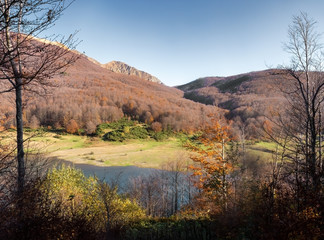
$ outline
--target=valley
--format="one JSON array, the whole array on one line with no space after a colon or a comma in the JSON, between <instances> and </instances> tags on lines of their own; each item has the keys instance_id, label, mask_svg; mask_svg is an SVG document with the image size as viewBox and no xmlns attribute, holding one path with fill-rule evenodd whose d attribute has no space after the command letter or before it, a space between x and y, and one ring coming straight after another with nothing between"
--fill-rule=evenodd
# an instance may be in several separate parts
<instances>
[{"instance_id":1,"label":"valley","mask_svg":"<svg viewBox=\"0 0 324 240\"><path fill-rule=\"evenodd\" d=\"M275 70L248 73L224 78L218 77L202 78L177 88L166 86L150 75L117 61L104 65L75 51L69 53L73 57L78 56L78 60L65 71L57 74L53 80L57 86L46 89L51 93L43 95L26 91L23 117L26 164L25 168L28 177L35 174L52 184L53 196L62 196L64 207L75 195L75 189L84 189L76 196L84 199L79 203L93 213L98 205L85 203L89 200L88 193L94 192L94 198L102 204L113 199L121 198L134 204L117 211L127 214L147 214L144 222L154 218L158 219L183 214L181 218L186 218L186 207L189 211L197 211L190 207L195 205L200 209L209 208L210 201L199 199L206 194L214 194L223 200L227 185L232 187L231 197L235 198L238 191L239 197L234 202L238 204L246 198L254 195L255 179L266 179L270 168L278 165L281 148L275 153L277 145L264 136L263 127L272 128L267 118L284 103L284 99L274 88L277 82L283 80L282 75ZM10 161L16 153L16 130L14 96L10 93L0 94L0 110L2 114L0 118L0 155L9 160L8 165L0 165L0 173L16 163ZM217 203L217 207L212 207L214 213L225 207L224 203ZM129 216L117 223L124 225L133 218ZM207 205L198 207L199 201ZM200 212L205 218L210 214ZM195 224L199 222L198 218L194 217ZM102 222L93 224L102 226ZM103 199L101 194L108 194ZM138 224L144 223L137 219ZM209 180L213 187L209 187Z\"/></svg>"},{"instance_id":2,"label":"valley","mask_svg":"<svg viewBox=\"0 0 324 240\"><path fill-rule=\"evenodd\" d=\"M309 3L277 1L258 2L226 1L92 1L56 0L6 0L0 3L0 239L47 240L167 240L262 239L267 240L324 239L324 65L322 37L316 27L324 28L304 10L311 10L319 19L323 18L319 1L314 5Z\"/></svg>"}]
</instances>

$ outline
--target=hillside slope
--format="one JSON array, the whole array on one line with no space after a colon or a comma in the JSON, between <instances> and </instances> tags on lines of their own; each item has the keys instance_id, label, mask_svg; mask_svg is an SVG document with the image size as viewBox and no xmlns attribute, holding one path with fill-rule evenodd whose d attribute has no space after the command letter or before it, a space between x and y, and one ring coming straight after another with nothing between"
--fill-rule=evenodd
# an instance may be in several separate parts
<instances>
[{"instance_id":1,"label":"hillside slope","mask_svg":"<svg viewBox=\"0 0 324 240\"><path fill-rule=\"evenodd\" d=\"M91 61L85 56L80 55L80 59L67 70L54 77L52 80L60 86L47 91L51 93L44 97L31 93L24 92L25 99L29 101L24 110L24 116L25 126L47 126L56 128L72 126L84 129L90 133L94 130L96 125L103 122L110 122L119 119L124 116L128 116L147 123L160 122L163 128L172 128L175 130L188 130L198 128L202 126L205 120L205 116L212 113L221 116L224 112L218 108L194 102L183 98L183 92L177 89L165 86L154 82L144 81L140 77L117 73L108 70ZM12 93L0 95L1 106L0 107L0 125L7 128L14 125L14 103ZM74 51L69 54L76 54Z\"/></svg>"},{"instance_id":2,"label":"hillside slope","mask_svg":"<svg viewBox=\"0 0 324 240\"><path fill-rule=\"evenodd\" d=\"M209 105L213 105L230 111L225 115L229 119L235 120L236 123L246 125L252 135L256 134L261 125L265 120L265 116L271 116L272 112L284 107L285 99L279 87L278 83L285 83L285 77L282 71L274 69L237 75L228 77L211 77L201 78L181 86L176 87L180 90L184 91L184 97L191 100Z\"/></svg>"}]
</instances>

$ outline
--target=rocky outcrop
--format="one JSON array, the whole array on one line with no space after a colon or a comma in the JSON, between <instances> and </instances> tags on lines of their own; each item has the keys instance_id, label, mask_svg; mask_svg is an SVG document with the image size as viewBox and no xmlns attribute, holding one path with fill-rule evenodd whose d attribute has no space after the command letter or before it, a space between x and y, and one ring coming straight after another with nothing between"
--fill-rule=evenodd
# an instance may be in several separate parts
<instances>
[{"instance_id":1,"label":"rocky outcrop","mask_svg":"<svg viewBox=\"0 0 324 240\"><path fill-rule=\"evenodd\" d=\"M119 61L113 61L106 64L102 64L101 66L113 72L125 74L130 75L138 76L138 77L148 81L159 83L161 84L162 82L157 78L143 71L139 70L124 63Z\"/></svg>"}]
</instances>

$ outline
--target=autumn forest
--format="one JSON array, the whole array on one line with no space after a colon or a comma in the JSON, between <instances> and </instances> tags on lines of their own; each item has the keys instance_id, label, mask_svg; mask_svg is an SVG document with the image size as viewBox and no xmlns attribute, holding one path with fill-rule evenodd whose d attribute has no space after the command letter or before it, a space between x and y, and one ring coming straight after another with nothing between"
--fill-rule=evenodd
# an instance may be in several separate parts
<instances>
[{"instance_id":1,"label":"autumn forest","mask_svg":"<svg viewBox=\"0 0 324 240\"><path fill-rule=\"evenodd\" d=\"M46 40L38 37L42 32L52 27L69 5L70 1L52 0L8 0L0 2L0 211L0 239L251 239L324 239L324 203L323 112L324 82L322 48L316 22L304 11L295 16L288 30L289 41L285 43L285 50L290 54L291 64L270 69L225 77L204 77L176 87L166 86L151 75L116 61L110 69L75 50L79 42L73 34L67 38L58 35Z\"/></svg>"}]
</instances>

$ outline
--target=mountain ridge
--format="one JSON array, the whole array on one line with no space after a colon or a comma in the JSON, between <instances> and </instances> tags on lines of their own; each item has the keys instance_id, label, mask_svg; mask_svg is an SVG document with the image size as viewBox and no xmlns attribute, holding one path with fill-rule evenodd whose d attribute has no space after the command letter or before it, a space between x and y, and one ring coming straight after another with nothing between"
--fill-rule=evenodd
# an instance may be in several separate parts
<instances>
[{"instance_id":1,"label":"mountain ridge","mask_svg":"<svg viewBox=\"0 0 324 240\"><path fill-rule=\"evenodd\" d=\"M85 56L88 60L100 66L113 72L118 73L124 74L132 76L136 76L144 80L161 84L163 84L158 78L144 71L136 69L136 68L129 65L123 62L119 61L113 61L103 64L102 64L98 61L90 57L86 56Z\"/></svg>"},{"instance_id":2,"label":"mountain ridge","mask_svg":"<svg viewBox=\"0 0 324 240\"><path fill-rule=\"evenodd\" d=\"M100 65L103 67L114 72L118 73L122 73L124 74L137 76L145 80L162 84L162 83L159 79L152 75L144 71L140 70L137 69L127 64L120 61L111 61L111 62L104 64Z\"/></svg>"},{"instance_id":3,"label":"mountain ridge","mask_svg":"<svg viewBox=\"0 0 324 240\"><path fill-rule=\"evenodd\" d=\"M286 76L283 70L277 69L265 69L267 70L249 72L226 77L208 77L200 78L183 85L177 86L178 89L184 92L184 97L188 99L208 105L216 106L228 111L225 115L227 119L235 121L235 125L246 126L249 130L251 136L257 136L258 129L262 129L262 125L273 112L274 111L282 111L285 107L286 100L283 93L279 88L280 84L285 84Z\"/></svg>"},{"instance_id":4,"label":"mountain ridge","mask_svg":"<svg viewBox=\"0 0 324 240\"><path fill-rule=\"evenodd\" d=\"M85 55L86 54L82 54L76 50L72 50L70 51L78 55L83 55L87 59L93 63L111 71L117 73L128 74L126 75L136 76L140 78L151 82L155 82L161 84L163 83L156 77L144 71L136 69L136 68L129 65L123 62L119 61L113 61L103 64L102 64L98 61L95 59ZM63 44L56 41L47 40L42 38L32 37L32 39L42 43L49 44L67 49L67 47Z\"/></svg>"}]
</instances>

